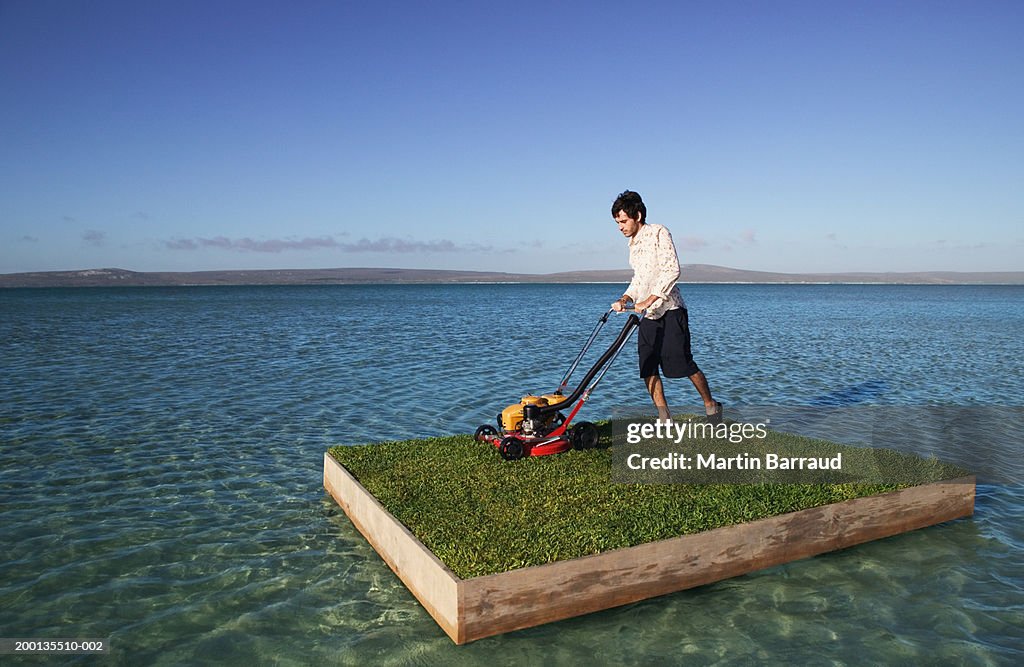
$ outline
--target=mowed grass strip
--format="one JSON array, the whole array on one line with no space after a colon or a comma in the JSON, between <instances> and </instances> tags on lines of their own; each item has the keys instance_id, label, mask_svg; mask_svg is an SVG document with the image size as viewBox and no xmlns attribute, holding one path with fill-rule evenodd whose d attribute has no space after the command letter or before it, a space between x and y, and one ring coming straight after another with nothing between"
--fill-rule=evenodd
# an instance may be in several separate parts
<instances>
[{"instance_id":1,"label":"mowed grass strip","mask_svg":"<svg viewBox=\"0 0 1024 667\"><path fill-rule=\"evenodd\" d=\"M851 499L893 491L911 484L617 484L611 482L611 425L601 422L599 448L509 462L502 459L494 447L463 435L330 448L329 453L344 467L455 574L464 579L575 558L718 528ZM931 460L898 454L901 465L921 468L916 484L964 476L967 471ZM776 446L788 445L796 450L837 452L857 449L772 431Z\"/></svg>"}]
</instances>

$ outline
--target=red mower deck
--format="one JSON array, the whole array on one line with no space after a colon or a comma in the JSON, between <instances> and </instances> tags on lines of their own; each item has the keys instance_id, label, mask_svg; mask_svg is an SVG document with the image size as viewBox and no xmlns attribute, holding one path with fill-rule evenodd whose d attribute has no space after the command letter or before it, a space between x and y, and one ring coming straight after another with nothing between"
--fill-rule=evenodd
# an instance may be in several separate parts
<instances>
[{"instance_id":1,"label":"red mower deck","mask_svg":"<svg viewBox=\"0 0 1024 667\"><path fill-rule=\"evenodd\" d=\"M575 417L626 344L642 317L632 313L615 340L591 368L573 391L567 397L563 392L567 388L569 379L614 310L610 310L602 316L556 390L550 394L539 396L529 395L522 398L520 402L507 407L497 416L496 425L484 424L478 427L474 435L476 441L491 443L506 460L517 460L527 456L541 456L561 453L571 448L584 449L594 447L599 439L597 429L592 423L584 421L571 425ZM572 410L566 417L561 411L571 406Z\"/></svg>"}]
</instances>

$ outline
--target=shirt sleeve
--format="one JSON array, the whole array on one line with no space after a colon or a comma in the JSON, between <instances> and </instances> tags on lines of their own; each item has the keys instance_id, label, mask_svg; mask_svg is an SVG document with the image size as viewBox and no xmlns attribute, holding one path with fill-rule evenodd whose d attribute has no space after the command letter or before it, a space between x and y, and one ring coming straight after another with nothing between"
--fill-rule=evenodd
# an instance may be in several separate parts
<instances>
[{"instance_id":1,"label":"shirt sleeve","mask_svg":"<svg viewBox=\"0 0 1024 667\"><path fill-rule=\"evenodd\" d=\"M629 296L634 302L637 300L638 278L637 272L634 270L634 274L630 283L626 289L622 294Z\"/></svg>"},{"instance_id":2,"label":"shirt sleeve","mask_svg":"<svg viewBox=\"0 0 1024 667\"><path fill-rule=\"evenodd\" d=\"M658 231L656 241L657 275L652 286L652 294L663 300L667 300L680 275L680 267L677 254L671 234L667 228L661 227Z\"/></svg>"}]
</instances>

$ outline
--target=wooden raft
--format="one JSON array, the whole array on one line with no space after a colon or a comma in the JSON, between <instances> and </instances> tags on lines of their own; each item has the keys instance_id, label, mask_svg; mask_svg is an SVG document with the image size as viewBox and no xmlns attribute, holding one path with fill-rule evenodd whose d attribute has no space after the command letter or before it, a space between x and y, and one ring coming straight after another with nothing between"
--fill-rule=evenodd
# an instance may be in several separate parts
<instances>
[{"instance_id":1,"label":"wooden raft","mask_svg":"<svg viewBox=\"0 0 1024 667\"><path fill-rule=\"evenodd\" d=\"M750 522L570 560L468 579L458 578L402 524L393 517L344 467L326 453L324 460L324 486L364 536L452 640L458 644L617 606L714 582L780 564L890 536L974 514L975 480L973 476L913 487L886 494L854 499Z\"/></svg>"}]
</instances>

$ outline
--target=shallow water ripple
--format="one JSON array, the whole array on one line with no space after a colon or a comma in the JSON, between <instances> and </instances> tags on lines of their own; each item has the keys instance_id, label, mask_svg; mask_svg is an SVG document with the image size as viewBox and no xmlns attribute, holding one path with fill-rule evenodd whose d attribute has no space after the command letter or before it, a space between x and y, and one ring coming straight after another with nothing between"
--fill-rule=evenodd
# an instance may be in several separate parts
<instances>
[{"instance_id":1,"label":"shallow water ripple","mask_svg":"<svg viewBox=\"0 0 1024 667\"><path fill-rule=\"evenodd\" d=\"M829 286L687 286L697 359L726 405L895 406L985 406L997 417L957 427L957 439L1005 478L980 483L975 517L653 600L455 648L321 488L322 454L330 445L468 432L524 393L552 389L621 285L459 285L455 286L374 286L395 309L387 314L366 308L365 287L0 290L0 530L5 556L0 564L0 632L1 636L110 638L110 664L600 664L869 663L1018 664L1024 660L1024 576L1019 555L1024 544L1024 486L1020 471L1020 406L1024 397L1024 298L1020 288ZM627 350L585 408L588 419L607 417L618 406L644 404L632 350ZM949 425L919 430L923 445L944 452ZM696 395L686 382L672 381L668 389L672 403L692 404ZM625 320L618 317L602 333L602 349Z\"/></svg>"}]
</instances>

